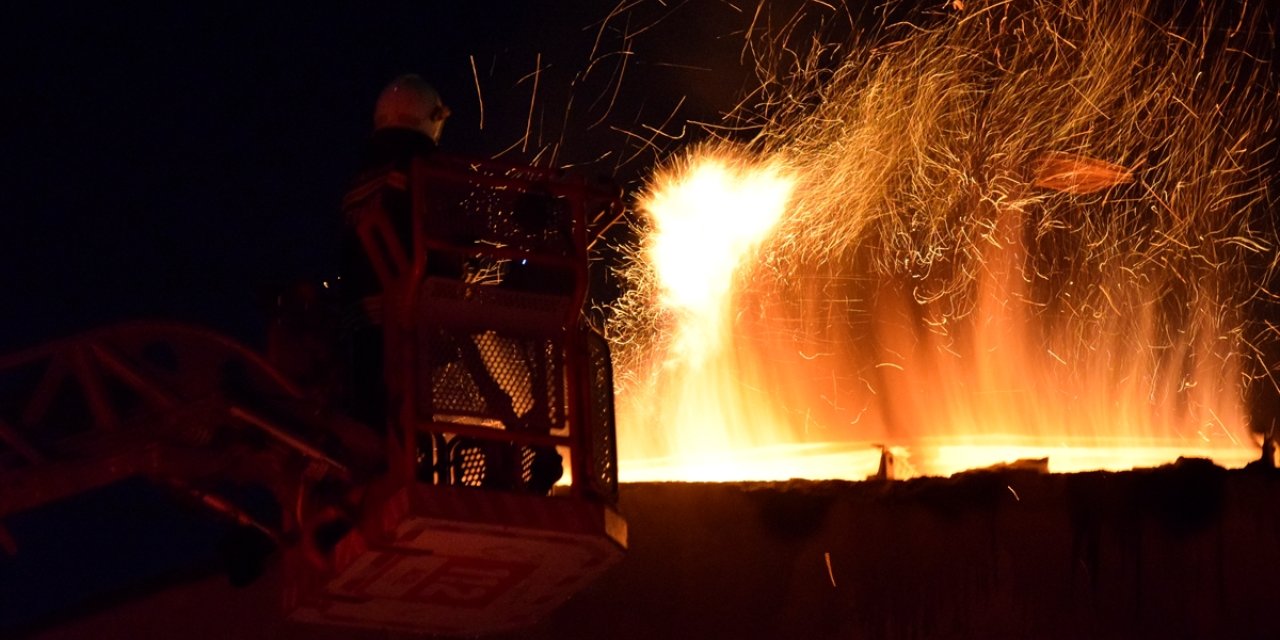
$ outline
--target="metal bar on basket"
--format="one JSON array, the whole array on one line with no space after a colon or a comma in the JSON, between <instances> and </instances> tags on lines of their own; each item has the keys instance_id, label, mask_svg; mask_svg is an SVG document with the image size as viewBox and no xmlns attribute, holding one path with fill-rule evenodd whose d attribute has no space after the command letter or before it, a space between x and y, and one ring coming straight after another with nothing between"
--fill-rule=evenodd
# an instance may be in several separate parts
<instances>
[{"instance_id":1,"label":"metal bar on basket","mask_svg":"<svg viewBox=\"0 0 1280 640\"><path fill-rule=\"evenodd\" d=\"M437 434L449 434L492 441L543 446L566 446L572 448L576 447L572 435L556 435L476 426L445 422L432 421L418 424L419 431Z\"/></svg>"}]
</instances>

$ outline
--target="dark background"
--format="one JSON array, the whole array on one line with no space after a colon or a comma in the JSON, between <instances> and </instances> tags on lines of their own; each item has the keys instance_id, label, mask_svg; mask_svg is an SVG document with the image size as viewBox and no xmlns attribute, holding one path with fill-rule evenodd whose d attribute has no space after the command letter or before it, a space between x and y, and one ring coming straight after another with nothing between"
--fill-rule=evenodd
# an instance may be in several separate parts
<instances>
[{"instance_id":1,"label":"dark background","mask_svg":"<svg viewBox=\"0 0 1280 640\"><path fill-rule=\"evenodd\" d=\"M706 135L685 121L715 122L755 80L740 54L755 5L722 0L644 1L615 6L612 0L554 0L527 2L474 0L463 2L348 3L337 9L208 3L133 4L29 3L4 11L0 37L6 91L0 214L0 353L104 324L134 318L178 319L210 326L259 347L265 307L273 289L295 281L332 279L336 274L340 200L370 127L373 103L382 86L399 73L416 72L436 85L453 111L442 145L453 151L573 167L578 173L609 175L633 189L656 159L678 145ZM785 16L804 2L767 3L765 15ZM677 142L655 135L646 125L685 137Z\"/></svg>"}]
</instances>

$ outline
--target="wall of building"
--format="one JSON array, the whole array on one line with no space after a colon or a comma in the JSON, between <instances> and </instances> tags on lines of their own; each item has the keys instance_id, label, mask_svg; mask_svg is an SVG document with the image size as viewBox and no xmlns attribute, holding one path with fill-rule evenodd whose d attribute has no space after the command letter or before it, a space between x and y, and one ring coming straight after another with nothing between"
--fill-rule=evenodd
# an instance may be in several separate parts
<instances>
[{"instance_id":1,"label":"wall of building","mask_svg":"<svg viewBox=\"0 0 1280 640\"><path fill-rule=\"evenodd\" d=\"M536 628L510 637L526 638L1275 638L1280 631L1274 612L1280 572L1280 475L1221 469L1194 461L1157 470L1059 475L1011 470L891 483L805 482L737 484L625 484L620 505L630 524L629 557ZM43 640L80 637L107 629L130 637L239 638L401 638L405 635L307 627L284 623L279 617L279 567L248 587L233 590L222 577L178 585L148 597L97 610L35 635Z\"/></svg>"}]
</instances>

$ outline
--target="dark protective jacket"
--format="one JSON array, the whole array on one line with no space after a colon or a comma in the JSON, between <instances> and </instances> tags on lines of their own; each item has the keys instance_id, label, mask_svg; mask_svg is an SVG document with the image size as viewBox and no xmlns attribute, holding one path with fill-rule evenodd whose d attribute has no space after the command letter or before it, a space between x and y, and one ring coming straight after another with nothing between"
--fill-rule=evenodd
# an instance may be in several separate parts
<instances>
[{"instance_id":1,"label":"dark protective jacket","mask_svg":"<svg viewBox=\"0 0 1280 640\"><path fill-rule=\"evenodd\" d=\"M412 229L408 180L413 158L428 158L436 149L435 143L423 133L411 129L389 128L376 131L369 139L358 171L344 199L343 206L346 222L342 247L342 262L340 270L344 306L356 316L353 320L356 324L365 323L378 324L380 320L355 311L369 305L369 299L380 295L382 288L357 231L358 215L369 198L379 198L406 253L411 249Z\"/></svg>"},{"instance_id":2,"label":"dark protective jacket","mask_svg":"<svg viewBox=\"0 0 1280 640\"><path fill-rule=\"evenodd\" d=\"M409 175L414 158L428 158L436 149L435 143L423 133L410 129L390 128L376 131L368 141L360 167L343 201L343 211L345 219L340 270L340 297L348 364L346 403L350 415L376 429L381 429L386 421L387 390L384 370L381 298L383 287L362 242L359 232L360 216L369 214L371 204L379 201L402 248L408 253L412 243L411 199L408 187Z\"/></svg>"}]
</instances>

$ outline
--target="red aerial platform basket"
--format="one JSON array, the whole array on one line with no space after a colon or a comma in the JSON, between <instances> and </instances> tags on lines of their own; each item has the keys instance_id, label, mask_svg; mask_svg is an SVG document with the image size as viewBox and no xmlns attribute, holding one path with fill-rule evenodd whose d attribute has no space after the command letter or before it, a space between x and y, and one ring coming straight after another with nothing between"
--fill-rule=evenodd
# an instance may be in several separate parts
<instances>
[{"instance_id":1,"label":"red aerial platform basket","mask_svg":"<svg viewBox=\"0 0 1280 640\"><path fill-rule=\"evenodd\" d=\"M617 491L612 382L607 344L581 317L587 289L587 251L601 224L620 208L616 192L554 171L438 154L415 162L404 180L411 204L410 221L398 220L378 196L347 204L380 283L390 430L388 472L365 492L357 520L329 549L295 556L285 599L293 620L443 634L478 634L530 625L620 559L626 546L626 524L614 509ZM394 230L411 228L412 242L401 242Z\"/></svg>"}]
</instances>

